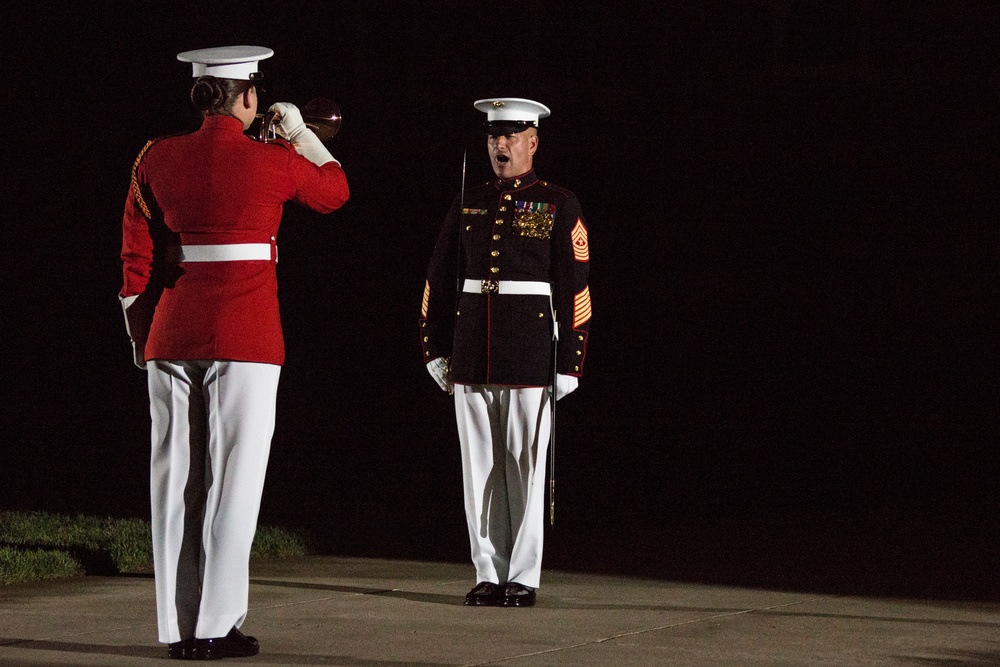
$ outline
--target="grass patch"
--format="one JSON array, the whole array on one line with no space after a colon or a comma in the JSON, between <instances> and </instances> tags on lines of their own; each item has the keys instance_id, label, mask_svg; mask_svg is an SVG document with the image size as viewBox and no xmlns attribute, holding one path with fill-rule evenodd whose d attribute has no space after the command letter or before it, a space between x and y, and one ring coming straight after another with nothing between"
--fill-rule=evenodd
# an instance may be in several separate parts
<instances>
[{"instance_id":1,"label":"grass patch","mask_svg":"<svg viewBox=\"0 0 1000 667\"><path fill-rule=\"evenodd\" d=\"M283 529L271 526L258 526L251 551L251 560L269 558L281 558L307 555L308 550L302 536Z\"/></svg>"},{"instance_id":2,"label":"grass patch","mask_svg":"<svg viewBox=\"0 0 1000 667\"><path fill-rule=\"evenodd\" d=\"M0 547L0 585L47 579L74 577L84 575L83 566L68 553L61 551L37 549L22 549L10 547Z\"/></svg>"},{"instance_id":3,"label":"grass patch","mask_svg":"<svg viewBox=\"0 0 1000 667\"><path fill-rule=\"evenodd\" d=\"M38 512L0 512L0 545L23 550L58 550L66 553L77 561L85 572L93 574L109 574L144 571L152 567L151 535L148 523L137 519L123 519L101 518L83 515L71 516Z\"/></svg>"},{"instance_id":4,"label":"grass patch","mask_svg":"<svg viewBox=\"0 0 1000 667\"><path fill-rule=\"evenodd\" d=\"M39 512L6 512L0 512L0 585L19 582L89 574L109 575L123 573L151 571L153 566L151 532L149 522L138 519L101 518L83 515L71 516ZM305 542L299 535L277 527L259 525L251 551L251 560L302 556L308 552Z\"/></svg>"}]
</instances>

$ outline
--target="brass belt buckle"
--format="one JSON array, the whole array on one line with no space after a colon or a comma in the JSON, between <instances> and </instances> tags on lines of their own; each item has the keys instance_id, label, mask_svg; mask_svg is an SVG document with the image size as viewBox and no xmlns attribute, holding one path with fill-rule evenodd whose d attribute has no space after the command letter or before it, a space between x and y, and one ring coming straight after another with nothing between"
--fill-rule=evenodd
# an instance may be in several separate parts
<instances>
[{"instance_id":1,"label":"brass belt buckle","mask_svg":"<svg viewBox=\"0 0 1000 667\"><path fill-rule=\"evenodd\" d=\"M499 285L498 282L489 279L481 280L481 293L498 293L499 289Z\"/></svg>"}]
</instances>

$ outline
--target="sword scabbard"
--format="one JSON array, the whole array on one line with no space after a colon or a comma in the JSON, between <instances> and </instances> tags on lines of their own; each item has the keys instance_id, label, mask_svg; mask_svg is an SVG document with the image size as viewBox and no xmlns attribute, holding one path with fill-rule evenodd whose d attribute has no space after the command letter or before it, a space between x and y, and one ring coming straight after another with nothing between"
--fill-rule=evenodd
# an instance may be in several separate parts
<instances>
[{"instance_id":1,"label":"sword scabbard","mask_svg":"<svg viewBox=\"0 0 1000 667\"><path fill-rule=\"evenodd\" d=\"M555 507L555 501L554 497L555 491L555 480L551 478L550 483L550 525L554 525Z\"/></svg>"}]
</instances>

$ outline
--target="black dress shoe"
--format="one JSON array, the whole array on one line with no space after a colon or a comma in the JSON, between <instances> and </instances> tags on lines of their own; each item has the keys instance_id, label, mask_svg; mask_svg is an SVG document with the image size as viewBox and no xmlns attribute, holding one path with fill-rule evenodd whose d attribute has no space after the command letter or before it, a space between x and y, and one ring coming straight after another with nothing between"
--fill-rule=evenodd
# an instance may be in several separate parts
<instances>
[{"instance_id":1,"label":"black dress shoe","mask_svg":"<svg viewBox=\"0 0 1000 667\"><path fill-rule=\"evenodd\" d=\"M535 589L523 585L516 582L511 582L507 584L504 594L502 606L507 607L530 607L535 605L536 599L536 594Z\"/></svg>"},{"instance_id":2,"label":"black dress shoe","mask_svg":"<svg viewBox=\"0 0 1000 667\"><path fill-rule=\"evenodd\" d=\"M234 627L225 638L197 639L193 650L191 659L200 660L211 660L225 658L247 657L259 654L259 644L256 638L244 635Z\"/></svg>"},{"instance_id":3,"label":"black dress shoe","mask_svg":"<svg viewBox=\"0 0 1000 667\"><path fill-rule=\"evenodd\" d=\"M466 596L464 604L468 606L498 606L502 603L504 594L504 588L498 584L490 582L479 582Z\"/></svg>"},{"instance_id":4,"label":"black dress shoe","mask_svg":"<svg viewBox=\"0 0 1000 667\"><path fill-rule=\"evenodd\" d=\"M196 639L192 638L189 638L181 641L168 644L168 658L173 659L192 659L192 652L195 646Z\"/></svg>"}]
</instances>

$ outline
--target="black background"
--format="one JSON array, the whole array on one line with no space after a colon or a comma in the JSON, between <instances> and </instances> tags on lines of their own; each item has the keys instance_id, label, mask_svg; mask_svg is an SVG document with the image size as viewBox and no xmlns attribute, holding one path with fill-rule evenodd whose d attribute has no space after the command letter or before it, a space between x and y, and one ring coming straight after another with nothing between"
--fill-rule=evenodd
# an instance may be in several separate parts
<instances>
[{"instance_id":1,"label":"black background","mask_svg":"<svg viewBox=\"0 0 1000 667\"><path fill-rule=\"evenodd\" d=\"M332 97L344 111L343 129L328 145L348 173L352 200L328 218L289 205L281 231L279 277L287 353L261 521L304 530L324 553L467 561L460 464L452 407L422 367L416 326L427 260L466 161L469 183L490 176L475 100L487 96L529 97L550 106L535 163L539 175L578 193L590 227L593 315L587 373L578 392L559 403L556 525L547 531L546 567L789 587L950 597L998 598L997 293L997 3L806 2L565 3L330 3L297 1L274 3L13 3L4 16L5 159L2 260L4 354L0 508L148 517L148 409L144 374L133 367L118 300L120 224L131 162L148 138L198 127L187 97L191 69L174 58L179 51L230 44L269 45L277 55L261 64L269 83L263 103Z\"/></svg>"}]
</instances>

